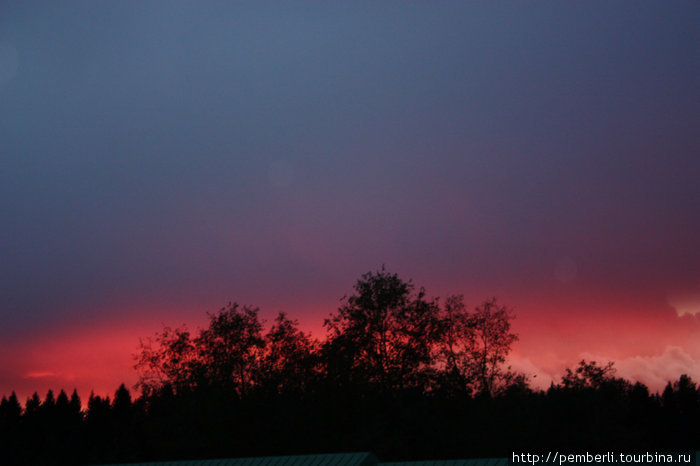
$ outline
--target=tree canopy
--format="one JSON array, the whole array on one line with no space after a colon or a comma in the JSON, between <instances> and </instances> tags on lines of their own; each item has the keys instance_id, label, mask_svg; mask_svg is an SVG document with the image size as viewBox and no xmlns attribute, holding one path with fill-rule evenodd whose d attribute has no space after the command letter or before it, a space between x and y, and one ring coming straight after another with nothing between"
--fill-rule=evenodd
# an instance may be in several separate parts
<instances>
[{"instance_id":1,"label":"tree canopy","mask_svg":"<svg viewBox=\"0 0 700 466\"><path fill-rule=\"evenodd\" d=\"M297 322L280 313L266 333L258 308L231 303L209 317L209 325L194 335L186 328L165 328L152 339L142 341L136 364L140 377L139 385L145 394L168 388L178 392L195 390L210 386L228 387L240 398L255 390L275 392L309 390L328 382L380 391L407 389L429 392L444 384L452 384L457 391L493 394L506 386L513 375L504 365L508 354L517 337L509 328L514 315L510 309L490 298L468 313L461 296L449 296L442 307L438 298L428 298L426 290L382 268L362 275L353 286L354 293L343 298L338 309L324 321L328 337L321 343L301 331Z\"/></svg>"},{"instance_id":2,"label":"tree canopy","mask_svg":"<svg viewBox=\"0 0 700 466\"><path fill-rule=\"evenodd\" d=\"M614 364L584 361L565 371L560 382L544 392L531 389L526 375L513 372L507 365L507 358L518 337L511 328L515 312L492 297L470 309L459 294L444 299L429 297L424 289L382 268L362 275L325 324L327 338L322 342L303 332L296 321L281 311L269 324L260 318L259 308L231 303L210 315L207 327L196 330L164 328L152 338L142 341L136 359L141 394L135 398L123 383L111 396L90 395L83 407L77 392L48 391L43 398L35 392L22 407L14 393L0 400L0 456L5 464L92 464L213 457L286 455L322 451L373 451L386 460L396 460L508 456L512 451L545 450L554 447L569 451L654 448L659 451L685 450L699 438L700 391L687 374L668 384L661 395L650 393L646 386L616 377Z\"/></svg>"}]
</instances>

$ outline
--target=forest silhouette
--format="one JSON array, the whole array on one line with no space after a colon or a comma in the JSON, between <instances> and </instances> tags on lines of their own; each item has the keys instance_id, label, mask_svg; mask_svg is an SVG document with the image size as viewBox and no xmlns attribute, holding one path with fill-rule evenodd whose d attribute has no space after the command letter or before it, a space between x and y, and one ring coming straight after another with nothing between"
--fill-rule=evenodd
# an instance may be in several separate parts
<instances>
[{"instance_id":1,"label":"forest silhouette","mask_svg":"<svg viewBox=\"0 0 700 466\"><path fill-rule=\"evenodd\" d=\"M43 399L36 393L22 406L14 392L0 401L0 459L2 464L77 464L300 454L370 450L383 460L507 457L514 451L674 451L698 449L700 397L696 384L686 374L668 383L661 394L651 393L645 385L616 377L614 365L583 361L545 391L532 389L527 376L507 367L507 357L518 336L511 331L513 311L492 298L469 310L461 296L430 300L423 289L382 268L361 276L335 313L323 322L328 336L321 342L300 330L296 321L281 312L266 330L257 308L231 303L209 317L209 326L194 333L185 328L167 328L142 342L135 357L139 378L134 397L123 383L111 398L91 395L84 406L77 392L48 392Z\"/></svg>"}]
</instances>

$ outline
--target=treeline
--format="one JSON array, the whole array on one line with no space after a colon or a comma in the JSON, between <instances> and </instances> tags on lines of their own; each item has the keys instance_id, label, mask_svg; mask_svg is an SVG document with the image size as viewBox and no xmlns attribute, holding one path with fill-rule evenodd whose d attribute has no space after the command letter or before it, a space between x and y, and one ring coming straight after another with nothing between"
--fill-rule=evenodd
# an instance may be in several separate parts
<instances>
[{"instance_id":1,"label":"treeline","mask_svg":"<svg viewBox=\"0 0 700 466\"><path fill-rule=\"evenodd\" d=\"M506 358L517 337L511 330L512 312L491 298L469 312L460 295L442 301L427 298L424 291L383 269L363 275L335 314L326 319L327 338L321 342L299 330L297 323L281 312L266 331L256 308L231 304L210 316L209 326L194 334L186 329L166 329L141 344L135 367L140 376L136 400L123 384L111 399L91 395L84 410L77 393L49 392L42 401L37 393L22 407L14 393L0 402L0 459L2 464L75 464L359 451L372 451L384 460L396 460L508 456L514 451L672 451L698 449L700 397L696 384L684 374L660 394L651 394L646 386L615 377L614 366L582 361L577 368L567 370L559 383L544 391L532 390L525 375L512 372L506 365Z\"/></svg>"}]
</instances>

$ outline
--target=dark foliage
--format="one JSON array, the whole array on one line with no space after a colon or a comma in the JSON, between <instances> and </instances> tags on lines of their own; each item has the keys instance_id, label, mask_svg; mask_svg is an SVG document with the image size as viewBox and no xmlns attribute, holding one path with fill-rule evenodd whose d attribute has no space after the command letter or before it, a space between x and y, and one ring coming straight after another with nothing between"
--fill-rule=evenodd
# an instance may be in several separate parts
<instances>
[{"instance_id":1,"label":"dark foliage","mask_svg":"<svg viewBox=\"0 0 700 466\"><path fill-rule=\"evenodd\" d=\"M582 361L545 392L531 390L525 375L511 372L504 364L512 344L518 337L509 330L513 312L491 298L468 313L461 297L449 297L443 305L384 269L363 275L337 312L326 321L328 336L323 344L298 329L297 322L280 313L265 333L257 308L230 304L211 316L209 327L194 335L186 329L166 329L141 345L136 367L141 377L137 399L123 383L111 398L91 395L82 411L78 392L48 392L42 401L36 392L22 407L14 393L0 401L0 454L3 464L80 464L355 451L372 451L384 460L396 460L507 456L514 451L678 451L698 448L700 397L696 384L686 374L668 384L662 395L650 394L646 386L615 377L614 365Z\"/></svg>"}]
</instances>

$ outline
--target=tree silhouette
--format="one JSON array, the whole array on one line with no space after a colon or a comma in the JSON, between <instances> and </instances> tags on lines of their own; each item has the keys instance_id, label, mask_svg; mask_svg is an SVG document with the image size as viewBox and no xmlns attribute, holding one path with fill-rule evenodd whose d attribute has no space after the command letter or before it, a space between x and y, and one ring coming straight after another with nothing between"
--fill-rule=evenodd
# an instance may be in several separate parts
<instances>
[{"instance_id":1,"label":"tree silhouette","mask_svg":"<svg viewBox=\"0 0 700 466\"><path fill-rule=\"evenodd\" d=\"M49 389L47 392L46 396L40 407L40 412L45 416L52 416L54 412L56 405L55 396L54 398L53 390Z\"/></svg>"},{"instance_id":2,"label":"tree silhouette","mask_svg":"<svg viewBox=\"0 0 700 466\"><path fill-rule=\"evenodd\" d=\"M13 391L8 399L5 395L0 402L0 424L7 426L15 426L19 421L22 413L22 409L15 392Z\"/></svg>"},{"instance_id":3,"label":"tree silhouette","mask_svg":"<svg viewBox=\"0 0 700 466\"><path fill-rule=\"evenodd\" d=\"M289 392L300 393L311 388L310 386L319 375L320 370L318 354L319 344L309 336L299 330L297 321L288 319L284 312L280 312L276 318L272 327L265 336L265 351L261 363L261 375L263 384L269 389L278 393Z\"/></svg>"},{"instance_id":4,"label":"tree silhouette","mask_svg":"<svg viewBox=\"0 0 700 466\"><path fill-rule=\"evenodd\" d=\"M167 327L152 340L142 341L135 368L140 374L139 385L145 395L156 393L167 387L171 387L177 392L189 391L211 386L232 388L239 396L244 396L257 382L260 361L265 342L262 336L262 325L258 318L258 308L231 303L219 311L209 315L209 326L193 339L186 328L174 329Z\"/></svg>"},{"instance_id":5,"label":"tree silhouette","mask_svg":"<svg viewBox=\"0 0 700 466\"><path fill-rule=\"evenodd\" d=\"M114 397L112 404L112 408L115 413L120 413L128 414L132 408L132 402L131 395L129 391L123 382L116 391Z\"/></svg>"},{"instance_id":6,"label":"tree silhouette","mask_svg":"<svg viewBox=\"0 0 700 466\"><path fill-rule=\"evenodd\" d=\"M673 392L677 401L677 407L680 413L694 418L698 412L700 395L698 391L697 386L690 376L686 374L682 374L678 381L674 382L673 387Z\"/></svg>"},{"instance_id":7,"label":"tree silhouette","mask_svg":"<svg viewBox=\"0 0 700 466\"><path fill-rule=\"evenodd\" d=\"M435 302L426 300L424 289L414 292L414 285L399 278L397 274L391 274L382 267L380 271L364 273L354 286L355 294L345 299L345 303L324 324L328 331L326 351L332 357L328 364L333 364L344 358L343 371L348 374L340 374L351 380L373 384L387 389L417 385L422 371L432 364L431 351L438 329L438 308Z\"/></svg>"},{"instance_id":8,"label":"tree silhouette","mask_svg":"<svg viewBox=\"0 0 700 466\"><path fill-rule=\"evenodd\" d=\"M0 458L10 463L17 461L16 445L22 440L20 429L21 427L21 421L22 409L14 390L8 398L4 396L0 402Z\"/></svg>"},{"instance_id":9,"label":"tree silhouette","mask_svg":"<svg viewBox=\"0 0 700 466\"><path fill-rule=\"evenodd\" d=\"M586 388L599 389L607 382L613 381L615 370L613 362L609 362L603 366L598 365L597 361L587 362L582 359L574 372L567 367L566 373L562 379L562 384L566 389L580 390Z\"/></svg>"},{"instance_id":10,"label":"tree silhouette","mask_svg":"<svg viewBox=\"0 0 700 466\"><path fill-rule=\"evenodd\" d=\"M164 386L168 385L180 390L192 387L200 366L195 347L189 332L185 329L173 329L166 326L162 332L156 334L155 338L140 342L140 353L136 356L137 362L135 368L140 376L138 385L146 395L156 392Z\"/></svg>"},{"instance_id":11,"label":"tree silhouette","mask_svg":"<svg viewBox=\"0 0 700 466\"><path fill-rule=\"evenodd\" d=\"M231 385L240 396L245 396L253 385L257 384L258 366L265 341L262 337L262 325L258 318L259 308L247 306L240 306L236 303L231 303L217 313L209 315L210 319L209 327L203 330L195 341L198 361L202 366L207 382L215 385L224 386Z\"/></svg>"},{"instance_id":12,"label":"tree silhouette","mask_svg":"<svg viewBox=\"0 0 700 466\"><path fill-rule=\"evenodd\" d=\"M36 418L38 415L41 404L41 400L37 392L34 392L32 396L28 398L28 399L25 405L25 415L27 419Z\"/></svg>"},{"instance_id":13,"label":"tree silhouette","mask_svg":"<svg viewBox=\"0 0 700 466\"><path fill-rule=\"evenodd\" d=\"M458 392L468 392L471 388L469 381L470 376L468 360L469 340L466 336L471 332L462 295L454 295L447 298L439 316L439 328L441 337L438 341L438 360L442 365L442 373L441 382L444 388L450 390L454 389Z\"/></svg>"},{"instance_id":14,"label":"tree silhouette","mask_svg":"<svg viewBox=\"0 0 700 466\"><path fill-rule=\"evenodd\" d=\"M98 426L108 422L111 405L109 397L104 398L91 392L88 402L86 417L87 425Z\"/></svg>"},{"instance_id":15,"label":"tree silhouette","mask_svg":"<svg viewBox=\"0 0 700 466\"><path fill-rule=\"evenodd\" d=\"M56 399L56 413L58 418L62 420L67 419L69 415L70 406L69 405L69 400L67 395L65 391L61 389L57 398Z\"/></svg>"},{"instance_id":16,"label":"tree silhouette","mask_svg":"<svg viewBox=\"0 0 700 466\"><path fill-rule=\"evenodd\" d=\"M662 393L662 403L665 410L670 413L675 413L678 409L676 395L673 388L671 381L668 381Z\"/></svg>"},{"instance_id":17,"label":"tree silhouette","mask_svg":"<svg viewBox=\"0 0 700 466\"><path fill-rule=\"evenodd\" d=\"M518 336L511 332L511 321L514 317L511 309L497 303L495 298L486 301L476 308L472 314L467 312L461 295L448 297L441 312L440 325L442 336L439 341L439 353L442 358L446 382L456 384L460 390L473 389L476 393L492 395L501 390L506 389L511 382L523 385L524 376L511 373L508 369L503 368L506 358Z\"/></svg>"},{"instance_id":18,"label":"tree silhouette","mask_svg":"<svg viewBox=\"0 0 700 466\"><path fill-rule=\"evenodd\" d=\"M498 389L502 387L502 382L509 380L509 376L502 366L505 362L512 345L519 337L510 331L510 322L514 317L511 309L497 303L496 298L492 298L476 308L474 313L469 317L468 326L472 331L467 334L470 341L470 353L472 368L477 384L477 390L481 393L493 394Z\"/></svg>"},{"instance_id":19,"label":"tree silhouette","mask_svg":"<svg viewBox=\"0 0 700 466\"><path fill-rule=\"evenodd\" d=\"M195 332L167 327L141 344L136 360L141 397L134 399L124 383L115 391L112 400L91 394L83 413L78 392L48 392L43 402L37 393L27 400L23 413L15 394L0 400L0 458L4 464L84 464L136 462L211 457L259 456L309 453L320 451L374 451L386 460L506 456L516 450L559 448L569 450L654 449L662 451L685 449L699 438L700 395L696 385L687 374L668 384L662 395L651 394L646 386L615 377L614 365L582 361L546 392L530 389L526 376L511 372L505 361L517 336L510 330L514 312L491 298L468 312L462 296L450 296L443 302L426 298L425 290L382 269L362 275L334 314L325 321L327 340L321 343L299 329L298 323L281 311L264 331L257 307L230 304L209 316L208 327Z\"/></svg>"},{"instance_id":20,"label":"tree silhouette","mask_svg":"<svg viewBox=\"0 0 700 466\"><path fill-rule=\"evenodd\" d=\"M82 420L82 411L81 400L78 394L77 389L74 389L71 396L69 403L69 411L70 415L74 422Z\"/></svg>"}]
</instances>

